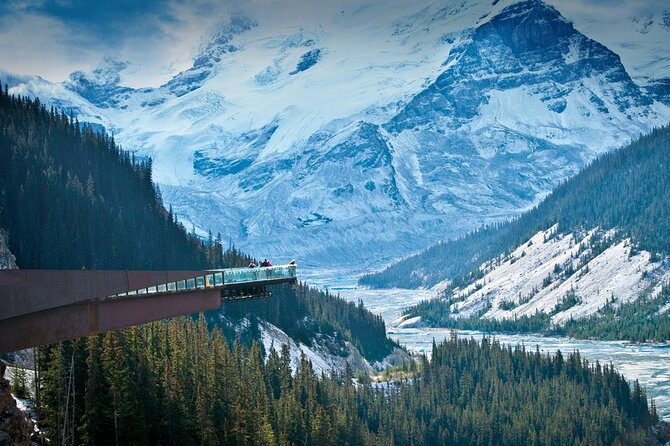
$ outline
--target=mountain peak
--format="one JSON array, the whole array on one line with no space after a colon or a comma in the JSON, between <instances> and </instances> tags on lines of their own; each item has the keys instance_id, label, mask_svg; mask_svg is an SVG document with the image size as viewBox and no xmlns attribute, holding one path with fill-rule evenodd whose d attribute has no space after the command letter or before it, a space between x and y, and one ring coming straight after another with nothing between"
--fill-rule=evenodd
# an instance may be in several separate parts
<instances>
[{"instance_id":1,"label":"mountain peak","mask_svg":"<svg viewBox=\"0 0 670 446\"><path fill-rule=\"evenodd\" d=\"M245 16L235 15L216 32L202 45L200 50L194 59L193 66L189 69L180 73L164 85L169 90L177 96L181 96L199 88L203 83L212 73L214 65L221 61L224 54L236 52L239 48L231 42L235 37L258 25L255 21Z\"/></svg>"},{"instance_id":2,"label":"mountain peak","mask_svg":"<svg viewBox=\"0 0 670 446\"><path fill-rule=\"evenodd\" d=\"M233 15L229 22L225 23L218 31L212 34L207 42L203 44L197 56L195 57L193 67L196 68L203 66L211 66L215 63L220 61L223 54L234 52L239 49L231 43L235 36L243 33L258 25L256 22L248 17L240 15Z\"/></svg>"},{"instance_id":3,"label":"mountain peak","mask_svg":"<svg viewBox=\"0 0 670 446\"><path fill-rule=\"evenodd\" d=\"M102 64L94 69L90 74L85 73L81 71L76 71L70 74L70 81L75 83L82 79L86 79L90 82L100 85L118 85L121 80L120 73L124 71L129 66L129 62L114 58L105 58Z\"/></svg>"},{"instance_id":4,"label":"mountain peak","mask_svg":"<svg viewBox=\"0 0 670 446\"><path fill-rule=\"evenodd\" d=\"M634 107L650 105L652 101L634 84L617 55L604 46L582 34L552 6L538 0L525 0L506 7L487 22L481 24L471 31L467 39L453 49L444 65L448 67L436 80L433 88L429 88L417 95L392 121L388 128L393 133L430 124L440 120L453 129L458 129L480 116L481 108L495 102L503 95L523 91L537 108L536 119L541 114L549 127L562 126L564 117L558 118L566 109L574 93L586 92L587 98L574 101L572 113L581 116L574 122L581 127L581 120L596 112L606 115L616 110L622 114L621 119L631 119ZM505 116L526 113L516 107L510 107ZM493 107L517 103L506 99ZM593 83L603 85L594 91L589 91ZM516 125L513 120L505 119L512 127Z\"/></svg>"},{"instance_id":5,"label":"mountain peak","mask_svg":"<svg viewBox=\"0 0 670 446\"><path fill-rule=\"evenodd\" d=\"M490 22L507 45L514 51L536 50L546 46L548 41L555 41L573 34L575 30L571 22L564 18L558 10L540 0L526 0L511 5L502 10L499 14L492 18Z\"/></svg>"},{"instance_id":6,"label":"mountain peak","mask_svg":"<svg viewBox=\"0 0 670 446\"><path fill-rule=\"evenodd\" d=\"M95 105L104 108L115 107L118 103L118 95L124 93L131 91L132 89L120 86L121 78L121 74L130 64L126 61L114 58L105 58L102 64L94 69L89 74L82 71L76 71L70 74L69 80L65 82L65 86L70 90L77 93Z\"/></svg>"}]
</instances>

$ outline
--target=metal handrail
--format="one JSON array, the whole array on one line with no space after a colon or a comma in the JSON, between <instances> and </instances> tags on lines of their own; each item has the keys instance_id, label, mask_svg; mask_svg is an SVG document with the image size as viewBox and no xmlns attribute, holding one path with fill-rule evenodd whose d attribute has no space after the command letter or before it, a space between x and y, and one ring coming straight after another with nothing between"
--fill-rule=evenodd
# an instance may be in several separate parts
<instances>
[{"instance_id":1,"label":"metal handrail","mask_svg":"<svg viewBox=\"0 0 670 446\"><path fill-rule=\"evenodd\" d=\"M230 284L248 284L256 282L264 282L283 279L297 279L297 269L295 264L268 267L240 268L235 268L208 270L209 274L183 280L161 284L117 294L109 297L119 297L143 294L160 294L175 293L192 290L203 289L220 288Z\"/></svg>"},{"instance_id":2,"label":"metal handrail","mask_svg":"<svg viewBox=\"0 0 670 446\"><path fill-rule=\"evenodd\" d=\"M296 269L295 265L285 265L281 266L264 267L246 268L234 268L223 270L224 278L224 284L230 284L247 283L288 278L286 279L296 278Z\"/></svg>"}]
</instances>

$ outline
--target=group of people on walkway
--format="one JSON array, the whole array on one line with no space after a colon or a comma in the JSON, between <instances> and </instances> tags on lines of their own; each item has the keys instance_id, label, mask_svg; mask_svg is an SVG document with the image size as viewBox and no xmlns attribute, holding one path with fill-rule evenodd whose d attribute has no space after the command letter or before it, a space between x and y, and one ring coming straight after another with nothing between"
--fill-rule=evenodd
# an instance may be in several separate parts
<instances>
[{"instance_id":1,"label":"group of people on walkway","mask_svg":"<svg viewBox=\"0 0 670 446\"><path fill-rule=\"evenodd\" d=\"M254 260L252 260L250 264L248 266L249 268L262 267L271 267L272 265L272 263L266 258L257 265L256 264Z\"/></svg>"},{"instance_id":2,"label":"group of people on walkway","mask_svg":"<svg viewBox=\"0 0 670 446\"><path fill-rule=\"evenodd\" d=\"M258 264L257 265L253 259L252 260L248 266L248 268L265 267L269 267L273 266L271 262L266 258L265 258ZM291 260L288 264L290 266L296 266L296 262L295 260Z\"/></svg>"}]
</instances>

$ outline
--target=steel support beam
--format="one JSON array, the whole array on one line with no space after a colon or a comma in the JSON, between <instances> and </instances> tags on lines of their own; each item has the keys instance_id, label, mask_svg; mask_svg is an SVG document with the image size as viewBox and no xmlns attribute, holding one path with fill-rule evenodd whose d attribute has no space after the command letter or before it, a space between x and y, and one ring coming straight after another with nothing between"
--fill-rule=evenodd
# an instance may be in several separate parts
<instances>
[{"instance_id":1,"label":"steel support beam","mask_svg":"<svg viewBox=\"0 0 670 446\"><path fill-rule=\"evenodd\" d=\"M77 338L175 316L201 312L219 308L222 302L268 296L267 286L283 283L296 283L295 270L293 265L292 275L275 277L254 275L255 280L234 282L241 277L239 270L231 270L238 276L233 276L230 283L224 282L218 285L204 283L204 276L218 274L224 270L206 271L134 271L74 270L0 270L0 353ZM202 282L185 289L179 289L146 290L150 287L201 277ZM145 289L144 293L128 295L123 293Z\"/></svg>"},{"instance_id":2,"label":"steel support beam","mask_svg":"<svg viewBox=\"0 0 670 446\"><path fill-rule=\"evenodd\" d=\"M75 304L124 292L204 275L206 271L168 271L60 270L0 270L0 320L57 307Z\"/></svg>"},{"instance_id":3,"label":"steel support beam","mask_svg":"<svg viewBox=\"0 0 670 446\"><path fill-rule=\"evenodd\" d=\"M0 321L0 352L10 352L36 346L68 340L176 316L201 312L219 308L221 304L221 289L207 289L187 292L156 295L142 295L138 297L79 303L22 315Z\"/></svg>"}]
</instances>

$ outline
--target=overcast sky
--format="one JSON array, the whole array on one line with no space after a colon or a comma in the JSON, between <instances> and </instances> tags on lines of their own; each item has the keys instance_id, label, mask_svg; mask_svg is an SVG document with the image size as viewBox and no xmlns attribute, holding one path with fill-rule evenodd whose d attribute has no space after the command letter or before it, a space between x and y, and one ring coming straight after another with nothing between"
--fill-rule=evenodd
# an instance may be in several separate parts
<instances>
[{"instance_id":1,"label":"overcast sky","mask_svg":"<svg viewBox=\"0 0 670 446\"><path fill-rule=\"evenodd\" d=\"M155 86L162 84L178 72L189 67L203 36L210 33L217 24L227 21L231 14L243 12L250 7L285 7L292 0L154 0L144 1L122 0L0 0L0 68L18 74L37 74L51 81L63 81L75 70L90 71L101 63L104 58L112 58L130 62L122 77L124 85L136 87ZM662 10L668 0L550 0L568 17L577 15L583 10L585 14L614 14L618 16L644 15L649 10Z\"/></svg>"},{"instance_id":2,"label":"overcast sky","mask_svg":"<svg viewBox=\"0 0 670 446\"><path fill-rule=\"evenodd\" d=\"M208 0L185 1L181 0L155 0L145 1L123 0L0 0L0 41L4 42L0 56L0 68L19 74L37 74L51 81L63 81L75 70L89 71L100 64L103 59L109 57L131 62L124 75L124 83L137 87L159 85L177 72L189 67L203 35L219 22L223 22L239 8L234 1Z\"/></svg>"}]
</instances>

